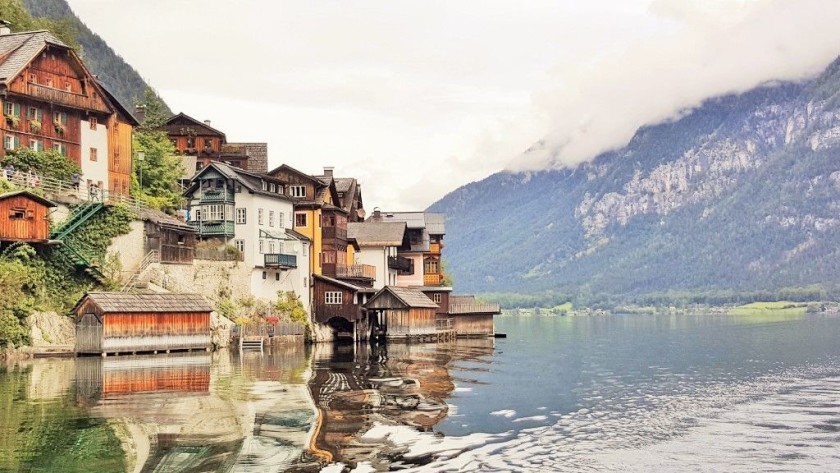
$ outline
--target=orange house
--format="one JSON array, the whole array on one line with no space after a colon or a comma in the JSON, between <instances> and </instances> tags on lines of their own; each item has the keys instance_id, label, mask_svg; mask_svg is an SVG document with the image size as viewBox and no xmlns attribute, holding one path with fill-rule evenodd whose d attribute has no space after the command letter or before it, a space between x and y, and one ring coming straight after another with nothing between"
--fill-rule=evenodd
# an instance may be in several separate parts
<instances>
[{"instance_id":1,"label":"orange house","mask_svg":"<svg viewBox=\"0 0 840 473\"><path fill-rule=\"evenodd\" d=\"M0 242L16 242L43 243L49 240L49 222L48 217L49 209L56 206L56 204L44 198L27 191L17 191L0 195Z\"/></svg>"}]
</instances>

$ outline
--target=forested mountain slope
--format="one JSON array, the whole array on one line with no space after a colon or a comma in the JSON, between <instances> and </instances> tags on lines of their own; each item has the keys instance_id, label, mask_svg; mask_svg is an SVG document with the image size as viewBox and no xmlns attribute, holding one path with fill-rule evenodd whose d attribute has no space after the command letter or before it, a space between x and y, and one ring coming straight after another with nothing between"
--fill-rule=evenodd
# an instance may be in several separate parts
<instances>
[{"instance_id":1,"label":"forested mountain slope","mask_svg":"<svg viewBox=\"0 0 840 473\"><path fill-rule=\"evenodd\" d=\"M763 86L746 93L712 99L676 120L641 128L624 148L599 155L591 162L572 169L527 173L500 173L459 188L431 206L429 210L447 213L446 256L460 289L475 292L514 292L537 293L550 290L574 294L632 295L669 291L697 291L720 290L748 291L840 283L840 59L817 78L803 83L782 83Z\"/></svg>"}]
</instances>

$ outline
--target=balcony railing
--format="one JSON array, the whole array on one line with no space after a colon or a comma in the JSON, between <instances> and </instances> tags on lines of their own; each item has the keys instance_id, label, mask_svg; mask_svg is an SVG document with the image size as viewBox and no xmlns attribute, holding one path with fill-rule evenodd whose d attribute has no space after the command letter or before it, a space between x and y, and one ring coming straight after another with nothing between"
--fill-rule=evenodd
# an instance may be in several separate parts
<instances>
[{"instance_id":1,"label":"balcony railing","mask_svg":"<svg viewBox=\"0 0 840 473\"><path fill-rule=\"evenodd\" d=\"M388 258L388 267L397 271L401 275L408 275L414 273L414 260L408 258L397 256L393 256Z\"/></svg>"},{"instance_id":2,"label":"balcony railing","mask_svg":"<svg viewBox=\"0 0 840 473\"><path fill-rule=\"evenodd\" d=\"M35 97L50 103L54 103L85 110L94 110L106 113L111 112L102 105L88 96L59 89L43 86L29 82L27 86L28 95Z\"/></svg>"},{"instance_id":3,"label":"balcony railing","mask_svg":"<svg viewBox=\"0 0 840 473\"><path fill-rule=\"evenodd\" d=\"M424 285L429 286L433 286L440 285L442 280L442 275L438 273L436 274L424 274Z\"/></svg>"},{"instance_id":4,"label":"balcony railing","mask_svg":"<svg viewBox=\"0 0 840 473\"><path fill-rule=\"evenodd\" d=\"M488 303L472 302L474 303L451 303L449 309L449 314L453 315L462 314L472 314L476 313L481 314L497 314L501 313L500 305Z\"/></svg>"},{"instance_id":5,"label":"balcony railing","mask_svg":"<svg viewBox=\"0 0 840 473\"><path fill-rule=\"evenodd\" d=\"M188 222L198 233L201 236L234 236L234 221L193 221Z\"/></svg>"},{"instance_id":6,"label":"balcony railing","mask_svg":"<svg viewBox=\"0 0 840 473\"><path fill-rule=\"evenodd\" d=\"M343 279L361 279L374 280L376 277L376 269L373 265L357 264L352 265L336 265L336 277Z\"/></svg>"},{"instance_id":7,"label":"balcony railing","mask_svg":"<svg viewBox=\"0 0 840 473\"><path fill-rule=\"evenodd\" d=\"M442 243L436 242L438 243L432 242L434 243L430 243L430 253L436 254L440 254L443 247Z\"/></svg>"},{"instance_id":8,"label":"balcony railing","mask_svg":"<svg viewBox=\"0 0 840 473\"><path fill-rule=\"evenodd\" d=\"M234 193L231 191L226 191L222 189L214 189L212 190L206 190L201 193L200 203L225 202L234 202Z\"/></svg>"},{"instance_id":9,"label":"balcony railing","mask_svg":"<svg viewBox=\"0 0 840 473\"><path fill-rule=\"evenodd\" d=\"M322 235L323 239L334 239L347 240L347 232L346 228L334 227L322 227Z\"/></svg>"},{"instance_id":10,"label":"balcony railing","mask_svg":"<svg viewBox=\"0 0 840 473\"><path fill-rule=\"evenodd\" d=\"M290 254L264 254L264 267L291 268L297 268L297 262L296 255Z\"/></svg>"}]
</instances>

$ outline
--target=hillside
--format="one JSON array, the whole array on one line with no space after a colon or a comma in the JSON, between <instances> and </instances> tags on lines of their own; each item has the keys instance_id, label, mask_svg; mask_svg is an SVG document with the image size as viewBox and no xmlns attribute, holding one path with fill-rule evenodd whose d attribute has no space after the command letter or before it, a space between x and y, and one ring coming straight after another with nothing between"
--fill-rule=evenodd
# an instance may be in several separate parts
<instances>
[{"instance_id":1,"label":"hillside","mask_svg":"<svg viewBox=\"0 0 840 473\"><path fill-rule=\"evenodd\" d=\"M624 148L605 153L574 169L526 173L499 173L451 192L429 209L447 214L446 254L460 289L478 293L501 292L632 295L674 291L752 291L840 283L840 59L829 66L821 76L805 83L776 83L741 94L711 99L674 121L641 128Z\"/></svg>"},{"instance_id":2,"label":"hillside","mask_svg":"<svg viewBox=\"0 0 840 473\"><path fill-rule=\"evenodd\" d=\"M133 67L125 62L103 39L89 29L74 13L65 0L22 0L23 5L33 17L49 18L66 22L75 32L76 39L81 48L84 61L87 66L126 107L132 110L134 105L143 95L145 90L150 87ZM171 114L170 110L166 107L167 114Z\"/></svg>"}]
</instances>

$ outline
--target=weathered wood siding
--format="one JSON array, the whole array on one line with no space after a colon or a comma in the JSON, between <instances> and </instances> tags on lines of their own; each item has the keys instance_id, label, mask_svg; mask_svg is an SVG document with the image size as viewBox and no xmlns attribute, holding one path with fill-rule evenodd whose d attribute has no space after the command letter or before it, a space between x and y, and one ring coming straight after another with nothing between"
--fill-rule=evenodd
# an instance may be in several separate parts
<instances>
[{"instance_id":1,"label":"weathered wood siding","mask_svg":"<svg viewBox=\"0 0 840 473\"><path fill-rule=\"evenodd\" d=\"M493 314L472 314L470 315L452 315L448 317L453 320L453 327L457 335L464 336L492 336L494 333L494 327Z\"/></svg>"},{"instance_id":2,"label":"weathered wood siding","mask_svg":"<svg viewBox=\"0 0 840 473\"><path fill-rule=\"evenodd\" d=\"M102 350L102 324L94 314L84 314L79 320L76 325L76 334L75 351L79 353L100 353Z\"/></svg>"},{"instance_id":3,"label":"weathered wood siding","mask_svg":"<svg viewBox=\"0 0 840 473\"><path fill-rule=\"evenodd\" d=\"M132 167L132 134L133 128L130 124L118 119L116 113L107 120L109 147L109 189L112 195L128 196L130 187Z\"/></svg>"},{"instance_id":4,"label":"weathered wood siding","mask_svg":"<svg viewBox=\"0 0 840 473\"><path fill-rule=\"evenodd\" d=\"M353 322L363 318L362 305L354 303L354 291L342 286L334 285L320 279L315 278L313 283L314 285L314 298L313 311L315 321L319 323L325 323L334 317L340 317L351 322ZM326 292L333 292L338 291L342 293L342 304L326 304L325 300Z\"/></svg>"},{"instance_id":5,"label":"weathered wood siding","mask_svg":"<svg viewBox=\"0 0 840 473\"><path fill-rule=\"evenodd\" d=\"M211 361L210 355L205 353L189 353L191 354L153 355L108 358L94 357L77 358L76 366L77 393L86 398L96 398L103 394L112 395L159 391L200 392L207 392L209 388Z\"/></svg>"},{"instance_id":6,"label":"weathered wood siding","mask_svg":"<svg viewBox=\"0 0 840 473\"><path fill-rule=\"evenodd\" d=\"M436 314L440 315L444 315L448 314L449 310L450 293L447 291L423 291L423 293L433 301L439 305L439 307L436 311ZM435 294L440 294L440 302L435 302Z\"/></svg>"},{"instance_id":7,"label":"weathered wood siding","mask_svg":"<svg viewBox=\"0 0 840 473\"><path fill-rule=\"evenodd\" d=\"M48 239L49 231L49 223L47 215L50 208L23 195L19 195L0 200L0 240L13 241L44 241ZM22 211L24 218L11 218Z\"/></svg>"},{"instance_id":8,"label":"weathered wood siding","mask_svg":"<svg viewBox=\"0 0 840 473\"><path fill-rule=\"evenodd\" d=\"M384 309L383 312L385 323L387 327L387 337L392 338L407 337L434 334L436 333L436 324L435 309L429 308L411 308L409 309Z\"/></svg>"}]
</instances>

